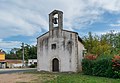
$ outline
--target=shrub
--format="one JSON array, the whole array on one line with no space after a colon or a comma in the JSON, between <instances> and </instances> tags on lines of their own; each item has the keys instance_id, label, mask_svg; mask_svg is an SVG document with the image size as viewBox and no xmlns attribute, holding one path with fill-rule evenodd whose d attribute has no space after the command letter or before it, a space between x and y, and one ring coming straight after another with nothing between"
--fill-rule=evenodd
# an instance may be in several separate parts
<instances>
[{"instance_id":1,"label":"shrub","mask_svg":"<svg viewBox=\"0 0 120 83\"><path fill-rule=\"evenodd\" d=\"M38 65L32 64L28 67L33 68L34 68Z\"/></svg>"},{"instance_id":2,"label":"shrub","mask_svg":"<svg viewBox=\"0 0 120 83\"><path fill-rule=\"evenodd\" d=\"M114 72L117 78L118 76L120 79L120 56L119 55L115 55L112 60L113 64L113 66L112 64Z\"/></svg>"},{"instance_id":3,"label":"shrub","mask_svg":"<svg viewBox=\"0 0 120 83\"><path fill-rule=\"evenodd\" d=\"M101 59L91 60L87 59L83 59L82 64L83 73L89 75L100 76L104 77L119 78L120 75L118 74L120 74L118 69L117 71L116 68L113 67L113 65L112 58L99 58Z\"/></svg>"},{"instance_id":4,"label":"shrub","mask_svg":"<svg viewBox=\"0 0 120 83\"><path fill-rule=\"evenodd\" d=\"M82 69L84 73L84 74L88 75L92 75L92 69L94 64L92 60L87 59L83 59L82 64Z\"/></svg>"}]
</instances>

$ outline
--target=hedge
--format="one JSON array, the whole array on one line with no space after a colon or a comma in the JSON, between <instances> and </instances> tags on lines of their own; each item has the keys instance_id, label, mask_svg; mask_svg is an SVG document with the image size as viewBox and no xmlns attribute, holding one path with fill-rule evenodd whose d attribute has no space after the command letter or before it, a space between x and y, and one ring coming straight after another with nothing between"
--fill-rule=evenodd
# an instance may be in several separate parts
<instances>
[{"instance_id":1,"label":"hedge","mask_svg":"<svg viewBox=\"0 0 120 83\"><path fill-rule=\"evenodd\" d=\"M36 64L32 64L28 67L32 68L36 68L38 66Z\"/></svg>"},{"instance_id":2,"label":"hedge","mask_svg":"<svg viewBox=\"0 0 120 83\"><path fill-rule=\"evenodd\" d=\"M82 67L83 73L87 75L91 75L105 77L116 78L120 78L120 71L118 68L116 71L116 67L113 67L114 62L113 64L112 59L113 58L100 58L102 59L91 60L87 59L83 59L82 63Z\"/></svg>"}]
</instances>

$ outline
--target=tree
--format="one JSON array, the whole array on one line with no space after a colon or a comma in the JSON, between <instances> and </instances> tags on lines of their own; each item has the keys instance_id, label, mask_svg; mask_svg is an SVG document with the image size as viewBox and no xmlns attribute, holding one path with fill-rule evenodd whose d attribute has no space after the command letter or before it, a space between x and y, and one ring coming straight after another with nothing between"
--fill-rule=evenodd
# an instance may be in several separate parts
<instances>
[{"instance_id":1,"label":"tree","mask_svg":"<svg viewBox=\"0 0 120 83\"><path fill-rule=\"evenodd\" d=\"M88 53L91 53L96 55L109 54L111 53L111 49L112 47L111 43L108 39L109 35L105 35L97 36L96 34L94 37L90 31L88 34L88 37L84 37L83 39L85 47L86 48Z\"/></svg>"},{"instance_id":2,"label":"tree","mask_svg":"<svg viewBox=\"0 0 120 83\"><path fill-rule=\"evenodd\" d=\"M37 47L32 45L33 46L31 46L27 44L25 44L24 49L24 56L25 60L32 59L36 59L37 57ZM6 53L6 59L22 59L22 45L21 48L16 49L16 48L11 49L9 53Z\"/></svg>"}]
</instances>

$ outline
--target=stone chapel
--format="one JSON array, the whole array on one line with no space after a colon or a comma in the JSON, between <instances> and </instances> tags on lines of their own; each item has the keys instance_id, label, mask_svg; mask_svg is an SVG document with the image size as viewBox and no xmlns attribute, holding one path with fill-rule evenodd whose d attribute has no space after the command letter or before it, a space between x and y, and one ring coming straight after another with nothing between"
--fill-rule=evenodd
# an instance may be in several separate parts
<instances>
[{"instance_id":1,"label":"stone chapel","mask_svg":"<svg viewBox=\"0 0 120 83\"><path fill-rule=\"evenodd\" d=\"M78 72L82 70L81 62L83 58L83 54L84 46L82 40L79 36L77 32L70 31L68 30L64 30L63 27L63 12L58 10L53 10L49 15L49 31L43 34L37 38L37 58L38 62L37 69L38 71L42 71L57 72Z\"/></svg>"}]
</instances>

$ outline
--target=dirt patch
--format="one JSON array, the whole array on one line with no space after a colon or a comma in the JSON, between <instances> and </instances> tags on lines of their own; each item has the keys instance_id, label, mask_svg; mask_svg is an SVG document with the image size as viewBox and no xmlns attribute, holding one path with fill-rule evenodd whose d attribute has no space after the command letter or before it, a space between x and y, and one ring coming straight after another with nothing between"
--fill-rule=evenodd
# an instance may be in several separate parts
<instances>
[{"instance_id":1,"label":"dirt patch","mask_svg":"<svg viewBox=\"0 0 120 83\"><path fill-rule=\"evenodd\" d=\"M49 81L54 79L57 78L58 75L49 73L44 73L36 72L33 72L29 73L21 73L7 74L0 74L0 83L44 83L49 82Z\"/></svg>"},{"instance_id":2,"label":"dirt patch","mask_svg":"<svg viewBox=\"0 0 120 83\"><path fill-rule=\"evenodd\" d=\"M15 82L19 83L23 82L21 83L25 82L23 83L29 82L29 83L33 81L38 78L37 75L31 74L15 73L13 74L0 74L0 83L17 83Z\"/></svg>"}]
</instances>

